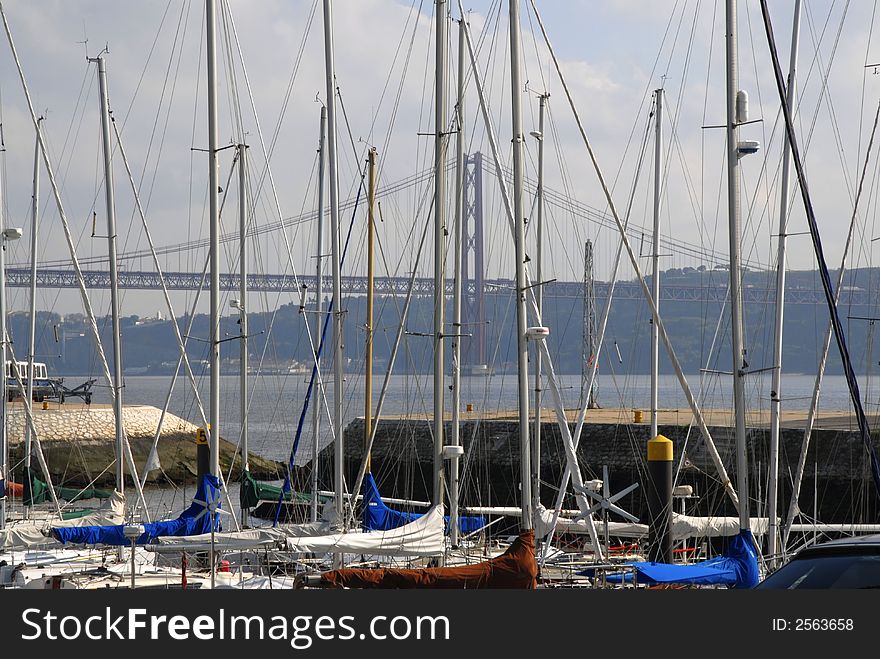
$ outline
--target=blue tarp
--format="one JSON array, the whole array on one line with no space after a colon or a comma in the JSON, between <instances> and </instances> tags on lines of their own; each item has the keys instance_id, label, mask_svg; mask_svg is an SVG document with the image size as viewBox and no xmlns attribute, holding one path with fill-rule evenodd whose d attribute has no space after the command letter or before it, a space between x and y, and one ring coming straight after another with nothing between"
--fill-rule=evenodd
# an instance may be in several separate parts
<instances>
[{"instance_id":1,"label":"blue tarp","mask_svg":"<svg viewBox=\"0 0 880 659\"><path fill-rule=\"evenodd\" d=\"M632 562L624 565L636 571L638 583L651 584L724 585L734 588L752 588L760 581L757 556L754 540L750 530L744 530L732 539L727 551L720 556L690 565L649 562ZM611 583L632 582L633 573L629 570L624 573L608 574L606 580ZM585 570L577 574L593 577L594 570Z\"/></svg>"},{"instance_id":2,"label":"blue tarp","mask_svg":"<svg viewBox=\"0 0 880 659\"><path fill-rule=\"evenodd\" d=\"M372 474L367 473L364 482L364 508L363 525L366 530L388 530L400 527L421 517L422 514L397 511L390 508L383 502ZM459 516L459 529L461 533L470 533L478 530L486 525L485 517L480 516ZM447 515L444 519L448 533L449 518Z\"/></svg>"},{"instance_id":3,"label":"blue tarp","mask_svg":"<svg viewBox=\"0 0 880 659\"><path fill-rule=\"evenodd\" d=\"M219 490L217 477L210 475L203 475L193 500L189 507L175 519L144 524L145 532L136 540L139 545L148 544L159 536L184 536L210 533L211 529L210 519L211 515L206 509L205 502L216 502L219 509ZM125 537L123 530L125 525L108 526L62 527L52 529L53 536L63 544L67 543L93 545L101 544L108 545L130 545L131 541ZM215 531L220 531L219 514L215 514Z\"/></svg>"}]
</instances>

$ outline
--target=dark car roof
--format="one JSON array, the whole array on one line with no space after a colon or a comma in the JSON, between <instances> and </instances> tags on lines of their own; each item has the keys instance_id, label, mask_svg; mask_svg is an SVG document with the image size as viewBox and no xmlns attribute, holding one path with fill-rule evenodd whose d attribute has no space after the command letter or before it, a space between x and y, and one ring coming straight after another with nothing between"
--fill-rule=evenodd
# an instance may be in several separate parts
<instances>
[{"instance_id":1,"label":"dark car roof","mask_svg":"<svg viewBox=\"0 0 880 659\"><path fill-rule=\"evenodd\" d=\"M880 550L880 534L869 535L843 538L822 543L805 548L797 554L798 557L807 556L815 553L838 550L846 550L850 549L854 550L870 548L875 546Z\"/></svg>"}]
</instances>

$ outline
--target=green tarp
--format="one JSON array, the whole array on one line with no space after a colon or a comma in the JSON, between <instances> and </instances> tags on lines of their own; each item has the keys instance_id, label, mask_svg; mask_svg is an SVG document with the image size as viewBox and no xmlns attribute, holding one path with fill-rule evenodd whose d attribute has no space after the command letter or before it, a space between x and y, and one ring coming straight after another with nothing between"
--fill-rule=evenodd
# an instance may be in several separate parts
<instances>
[{"instance_id":1,"label":"green tarp","mask_svg":"<svg viewBox=\"0 0 880 659\"><path fill-rule=\"evenodd\" d=\"M34 505L51 500L48 485L29 471L26 471L23 490L23 505ZM99 488L80 488L55 486L55 493L57 498L68 502L73 502L88 499L104 499L112 496L113 491Z\"/></svg>"},{"instance_id":2,"label":"green tarp","mask_svg":"<svg viewBox=\"0 0 880 659\"><path fill-rule=\"evenodd\" d=\"M278 502L282 495L282 487L255 480L247 470L243 475L240 490L240 504L242 508L254 508L261 502ZM286 492L283 497L284 501L308 505L311 501L311 497L308 493ZM326 497L321 497L318 499L323 501Z\"/></svg>"}]
</instances>

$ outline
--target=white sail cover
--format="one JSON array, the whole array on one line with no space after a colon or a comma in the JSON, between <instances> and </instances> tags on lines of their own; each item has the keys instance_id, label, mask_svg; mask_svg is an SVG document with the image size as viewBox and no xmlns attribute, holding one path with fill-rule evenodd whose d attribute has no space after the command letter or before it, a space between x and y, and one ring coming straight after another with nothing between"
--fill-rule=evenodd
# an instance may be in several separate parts
<instances>
[{"instance_id":1,"label":"white sail cover","mask_svg":"<svg viewBox=\"0 0 880 659\"><path fill-rule=\"evenodd\" d=\"M78 518L67 520L59 520L55 517L50 517L38 520L26 520L7 522L7 527L0 532L0 550L24 549L34 547L57 544L56 540L50 535L44 535L43 531L51 528L114 525L122 524L125 520L124 511L125 504L123 495L116 490L112 495L102 503L101 507L93 512Z\"/></svg>"},{"instance_id":2,"label":"white sail cover","mask_svg":"<svg viewBox=\"0 0 880 659\"><path fill-rule=\"evenodd\" d=\"M286 542L287 549L291 551L325 553L333 552L346 553L367 553L388 556L437 556L442 554L444 549L444 514L442 506L436 506L414 521L400 527L385 531L357 532L338 533L316 536L288 535Z\"/></svg>"},{"instance_id":3,"label":"white sail cover","mask_svg":"<svg viewBox=\"0 0 880 659\"><path fill-rule=\"evenodd\" d=\"M280 548L284 548L286 538L291 535L307 537L325 535L333 531L332 525L327 521L319 521L275 528L256 528L230 532L218 532L214 534L213 546L216 551L240 550L274 546ZM179 537L169 536L161 536L156 539L156 544L146 546L148 550L161 552L182 551L200 551L211 550L212 538L210 533L196 535Z\"/></svg>"},{"instance_id":4,"label":"white sail cover","mask_svg":"<svg viewBox=\"0 0 880 659\"><path fill-rule=\"evenodd\" d=\"M647 525L628 522L617 522L609 521L608 526L609 534L618 537L638 538L647 535L648 531ZM553 512L541 505L535 509L534 522L536 537L544 537L552 531ZM583 520L573 520L568 518L558 517L554 532L559 533L590 534L589 525ZM599 534L604 533L604 524L596 524L596 530Z\"/></svg>"},{"instance_id":5,"label":"white sail cover","mask_svg":"<svg viewBox=\"0 0 880 659\"><path fill-rule=\"evenodd\" d=\"M238 550L264 547L281 546L286 536L279 528L255 528L236 532L222 533L214 533L213 548L218 551ZM148 545L147 549L160 552L171 551L204 551L212 549L212 537L210 533L180 537L166 536L156 538L157 545Z\"/></svg>"},{"instance_id":6,"label":"white sail cover","mask_svg":"<svg viewBox=\"0 0 880 659\"><path fill-rule=\"evenodd\" d=\"M693 516L673 513L672 535L674 540L696 537L729 537L737 535L740 530L738 517L715 517ZM624 538L640 538L648 535L648 526L644 524L610 521L608 525L609 535ZM544 537L551 531L553 512L540 505L535 512L535 531L537 537ZM589 528L583 520L575 520L559 517L556 526L556 533L589 534ZM753 535L758 536L766 534L768 526L768 518L750 518L750 525ZM604 533L603 524L596 524L598 533Z\"/></svg>"},{"instance_id":7,"label":"white sail cover","mask_svg":"<svg viewBox=\"0 0 880 659\"><path fill-rule=\"evenodd\" d=\"M738 535L740 531L740 522L739 517L713 517L691 516L673 513L673 538L678 539L693 537L728 537ZM750 527L754 536L760 536L766 534L768 527L768 518L750 518Z\"/></svg>"}]
</instances>

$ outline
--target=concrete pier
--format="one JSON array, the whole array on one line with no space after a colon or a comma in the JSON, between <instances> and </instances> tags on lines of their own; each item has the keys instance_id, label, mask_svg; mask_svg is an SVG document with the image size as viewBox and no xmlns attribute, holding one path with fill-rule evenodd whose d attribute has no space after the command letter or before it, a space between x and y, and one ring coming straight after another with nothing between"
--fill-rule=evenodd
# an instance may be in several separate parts
<instances>
[{"instance_id":1,"label":"concrete pier","mask_svg":"<svg viewBox=\"0 0 880 659\"><path fill-rule=\"evenodd\" d=\"M822 412L817 419L807 459L807 468L800 501L803 510L812 516L814 486L818 493L818 515L825 522L855 522L854 515L873 522L878 514L877 495L873 491L867 458L854 418L847 412ZM467 456L462 462L462 505L518 506L519 462L518 423L513 413L465 413L461 432ZM585 479L601 478L603 464L609 467L612 493L635 482L646 483L645 445L651 429L645 413L643 423L635 423L632 409L590 409L577 452ZM429 498L432 449L430 419L380 418L372 453L373 472L384 495L421 500ZM674 468L678 470L680 456L684 458L677 484L691 484L697 497L686 502L689 514L735 515L734 509L722 492L713 463L697 429L690 427L690 410L662 410L659 419L659 432L674 442ZM748 443L752 512L760 515L766 495L769 430L763 414L749 414ZM546 412L542 419L541 467L544 505L550 508L565 465L565 456L556 416ZM803 437L805 412L787 412L783 418L780 455L780 500L787 506L791 486L788 476L795 469ZM730 410L703 410L711 434L731 478L735 478L735 443ZM359 418L347 426L346 459L348 468L354 473L361 461L363 421ZM626 510L640 517L647 514L643 487L621 502ZM574 432L576 411L568 411L569 428ZM870 418L871 428L880 428L880 418ZM880 452L880 440L875 432L875 446Z\"/></svg>"},{"instance_id":2,"label":"concrete pier","mask_svg":"<svg viewBox=\"0 0 880 659\"><path fill-rule=\"evenodd\" d=\"M81 486L91 483L100 486L112 486L115 480L114 461L115 422L112 407L108 405L47 402L44 409L42 404L33 403L34 422L53 480L58 484ZM159 459L163 469L150 471L147 482L167 483L166 476L176 483L193 480L197 472L195 435L198 426L170 413L163 420L158 447ZM123 412L124 424L135 462L140 473L148 457L161 416L161 409L145 405L127 405ZM20 401L8 404L7 412L11 465L16 467L12 473L18 474L23 456L25 416L24 407ZM251 471L257 479L276 479L282 472L282 464L251 455ZM240 461L236 455L235 445L221 438L220 462L225 475L231 463L235 458L234 480L239 476ZM40 470L34 458L33 468Z\"/></svg>"}]
</instances>

